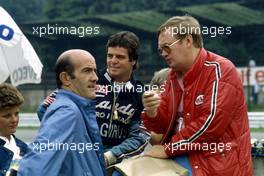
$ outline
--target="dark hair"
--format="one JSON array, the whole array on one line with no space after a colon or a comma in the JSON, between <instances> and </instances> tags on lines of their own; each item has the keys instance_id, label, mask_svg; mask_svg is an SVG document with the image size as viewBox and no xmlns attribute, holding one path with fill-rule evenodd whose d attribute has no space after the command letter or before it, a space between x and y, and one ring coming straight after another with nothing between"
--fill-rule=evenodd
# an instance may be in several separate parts
<instances>
[{"instance_id":1,"label":"dark hair","mask_svg":"<svg viewBox=\"0 0 264 176\"><path fill-rule=\"evenodd\" d=\"M126 31L122 31L110 36L110 37L108 41L106 46L106 50L108 50L108 47L122 47L127 49L128 51L129 60L132 61L136 61L135 65L133 66L133 70L137 69L136 68L138 57L139 41L139 37L138 39L137 35L132 32Z\"/></svg>"},{"instance_id":2,"label":"dark hair","mask_svg":"<svg viewBox=\"0 0 264 176\"><path fill-rule=\"evenodd\" d=\"M0 110L8 109L16 106L20 106L24 101L24 99L21 93L15 87L10 84L5 83L1 83L3 84L0 84Z\"/></svg>"},{"instance_id":3,"label":"dark hair","mask_svg":"<svg viewBox=\"0 0 264 176\"><path fill-rule=\"evenodd\" d=\"M65 72L69 74L71 78L72 79L76 78L75 77L73 73L74 73L74 67L71 61L69 60L72 59L68 56L64 56L60 58L59 58L56 63L55 66L56 80L57 88L61 88L62 84L61 79L60 81L60 76L59 76L61 72Z\"/></svg>"}]
</instances>

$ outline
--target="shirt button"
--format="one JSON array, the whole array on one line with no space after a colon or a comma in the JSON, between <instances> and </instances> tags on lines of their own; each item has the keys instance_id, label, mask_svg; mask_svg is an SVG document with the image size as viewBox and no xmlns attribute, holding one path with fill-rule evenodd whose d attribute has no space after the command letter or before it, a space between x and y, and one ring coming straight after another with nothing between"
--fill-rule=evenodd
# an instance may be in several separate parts
<instances>
[{"instance_id":1,"label":"shirt button","mask_svg":"<svg viewBox=\"0 0 264 176\"><path fill-rule=\"evenodd\" d=\"M190 113L185 114L188 116L190 116Z\"/></svg>"},{"instance_id":2,"label":"shirt button","mask_svg":"<svg viewBox=\"0 0 264 176\"><path fill-rule=\"evenodd\" d=\"M195 169L198 169L198 166L194 166Z\"/></svg>"}]
</instances>

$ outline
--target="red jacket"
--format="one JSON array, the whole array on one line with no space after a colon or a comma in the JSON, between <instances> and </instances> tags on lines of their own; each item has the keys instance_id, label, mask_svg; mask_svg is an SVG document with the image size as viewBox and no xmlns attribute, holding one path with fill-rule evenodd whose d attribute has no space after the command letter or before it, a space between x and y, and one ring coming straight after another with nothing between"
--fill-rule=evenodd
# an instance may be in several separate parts
<instances>
[{"instance_id":1,"label":"red jacket","mask_svg":"<svg viewBox=\"0 0 264 176\"><path fill-rule=\"evenodd\" d=\"M162 143L168 156L173 157L181 154L188 153L189 158L194 176L252 176L252 171L251 149L250 140L250 133L246 103L244 96L242 83L234 65L227 59L209 52L202 48L194 64L186 74L183 79L184 87L184 92L181 90L177 80L176 72L172 70L169 75L165 84L165 90L161 95L161 103L156 118L150 118L143 112L142 117L144 123L149 130L159 133L165 134L162 140ZM177 132L173 132L175 127L176 119L176 113L183 93L184 128Z\"/></svg>"}]
</instances>

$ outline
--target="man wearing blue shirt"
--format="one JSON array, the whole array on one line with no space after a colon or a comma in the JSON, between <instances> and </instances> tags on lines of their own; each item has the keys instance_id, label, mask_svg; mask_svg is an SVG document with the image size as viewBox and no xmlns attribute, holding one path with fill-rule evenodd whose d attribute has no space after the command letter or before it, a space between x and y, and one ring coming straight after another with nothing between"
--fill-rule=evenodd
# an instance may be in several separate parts
<instances>
[{"instance_id":1,"label":"man wearing blue shirt","mask_svg":"<svg viewBox=\"0 0 264 176\"><path fill-rule=\"evenodd\" d=\"M95 91L96 82L98 78L96 74L96 65L94 57L88 52L83 50L76 49L69 50L61 54L55 65L57 86L59 90L55 101L50 106L43 117L39 131L35 141L28 147L32 150L21 160L18 176L36 175L41 176L53 175L60 176L60 175L67 176L79 175L85 176L92 175L101 176L105 175L104 167L104 160L103 149L98 127L96 120L95 107L95 101L93 100L96 96Z\"/></svg>"}]
</instances>

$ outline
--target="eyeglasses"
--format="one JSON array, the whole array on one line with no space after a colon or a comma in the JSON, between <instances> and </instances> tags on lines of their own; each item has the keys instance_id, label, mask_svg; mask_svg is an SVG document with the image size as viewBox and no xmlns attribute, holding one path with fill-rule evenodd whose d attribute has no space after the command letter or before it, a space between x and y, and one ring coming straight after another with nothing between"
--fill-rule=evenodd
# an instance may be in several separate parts
<instances>
[{"instance_id":1,"label":"eyeglasses","mask_svg":"<svg viewBox=\"0 0 264 176\"><path fill-rule=\"evenodd\" d=\"M158 52L161 56L164 50L167 54L170 54L171 50L171 47L175 44L181 40L182 39L179 39L174 42L170 44L165 44L159 48L158 47Z\"/></svg>"}]
</instances>

